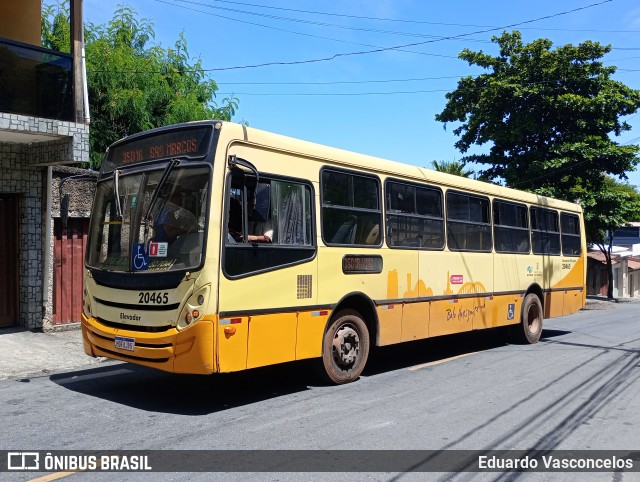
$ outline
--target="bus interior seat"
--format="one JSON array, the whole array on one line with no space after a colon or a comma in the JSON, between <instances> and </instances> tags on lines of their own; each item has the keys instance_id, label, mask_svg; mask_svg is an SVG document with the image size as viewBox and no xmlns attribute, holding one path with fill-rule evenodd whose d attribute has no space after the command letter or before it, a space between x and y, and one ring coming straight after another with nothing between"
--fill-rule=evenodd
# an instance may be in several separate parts
<instances>
[{"instance_id":1,"label":"bus interior seat","mask_svg":"<svg viewBox=\"0 0 640 482\"><path fill-rule=\"evenodd\" d=\"M357 224L356 219L352 219L343 223L338 229L334 235L331 240L332 243L341 244L354 244L355 240Z\"/></svg>"},{"instance_id":2,"label":"bus interior seat","mask_svg":"<svg viewBox=\"0 0 640 482\"><path fill-rule=\"evenodd\" d=\"M364 244L371 245L377 245L379 241L379 239L380 229L379 224L375 224L370 231L367 236Z\"/></svg>"}]
</instances>

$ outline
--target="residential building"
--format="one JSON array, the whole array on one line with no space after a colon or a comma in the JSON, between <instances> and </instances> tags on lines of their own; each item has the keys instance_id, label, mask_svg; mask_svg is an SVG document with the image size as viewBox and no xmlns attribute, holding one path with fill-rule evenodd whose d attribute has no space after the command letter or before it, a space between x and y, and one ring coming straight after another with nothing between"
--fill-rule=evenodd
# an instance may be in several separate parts
<instances>
[{"instance_id":1,"label":"residential building","mask_svg":"<svg viewBox=\"0 0 640 482\"><path fill-rule=\"evenodd\" d=\"M82 0L70 0L72 16L71 28L72 36L71 54L46 49L41 47L41 0L1 0L0 5L0 225L3 231L0 237L0 327L21 326L30 329L53 327L54 299L54 265L62 260L54 260L54 225L61 220L52 211L52 201L60 194L52 189L54 166L87 162L89 158L89 133L82 59ZM61 231L60 237L68 235Z\"/></svg>"},{"instance_id":2,"label":"residential building","mask_svg":"<svg viewBox=\"0 0 640 482\"><path fill-rule=\"evenodd\" d=\"M619 247L615 247L612 254L613 286L613 298L640 298L640 243L632 246L633 249L629 250ZM599 250L593 250L588 253L587 280L587 294L594 295L607 296L608 290L608 282L606 261L603 253Z\"/></svg>"}]
</instances>

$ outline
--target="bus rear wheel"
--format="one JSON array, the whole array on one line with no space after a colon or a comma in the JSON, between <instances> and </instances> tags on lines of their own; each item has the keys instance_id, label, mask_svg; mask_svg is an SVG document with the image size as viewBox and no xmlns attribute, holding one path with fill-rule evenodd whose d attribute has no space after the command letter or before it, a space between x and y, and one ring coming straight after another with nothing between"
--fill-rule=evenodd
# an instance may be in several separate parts
<instances>
[{"instance_id":1,"label":"bus rear wheel","mask_svg":"<svg viewBox=\"0 0 640 482\"><path fill-rule=\"evenodd\" d=\"M533 344L538 342L542 334L543 320L543 310L541 302L538 296L534 293L530 293L525 298L523 302L521 314L521 320L519 324L511 327L512 336L516 342L527 344Z\"/></svg>"},{"instance_id":2,"label":"bus rear wheel","mask_svg":"<svg viewBox=\"0 0 640 482\"><path fill-rule=\"evenodd\" d=\"M335 384L342 384L356 380L362 372L368 359L370 344L368 329L360 314L353 310L344 310L339 312L329 326L323 338L322 365L321 374L325 380Z\"/></svg>"}]
</instances>

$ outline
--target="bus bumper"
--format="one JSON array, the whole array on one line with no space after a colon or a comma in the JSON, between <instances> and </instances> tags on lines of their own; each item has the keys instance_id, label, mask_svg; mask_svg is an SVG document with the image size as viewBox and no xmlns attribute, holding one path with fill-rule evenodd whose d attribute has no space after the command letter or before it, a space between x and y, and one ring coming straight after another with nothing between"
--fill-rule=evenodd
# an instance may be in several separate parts
<instances>
[{"instance_id":1,"label":"bus bumper","mask_svg":"<svg viewBox=\"0 0 640 482\"><path fill-rule=\"evenodd\" d=\"M83 313L82 318L82 330L84 350L88 355L95 357L104 357L146 366L174 373L210 374L216 371L214 363L214 320L203 319L183 330L171 329L160 333L143 332L113 328L102 324L94 318L87 318ZM135 339L135 348L131 351L115 347L115 336Z\"/></svg>"}]
</instances>

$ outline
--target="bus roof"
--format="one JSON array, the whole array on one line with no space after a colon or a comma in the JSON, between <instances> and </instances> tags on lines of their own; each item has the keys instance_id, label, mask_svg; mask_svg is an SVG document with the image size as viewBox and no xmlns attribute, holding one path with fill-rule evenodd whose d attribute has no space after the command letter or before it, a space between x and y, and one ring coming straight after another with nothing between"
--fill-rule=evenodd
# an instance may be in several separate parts
<instances>
[{"instance_id":1,"label":"bus roof","mask_svg":"<svg viewBox=\"0 0 640 482\"><path fill-rule=\"evenodd\" d=\"M388 176L398 177L419 182L424 182L455 189L522 202L578 212L582 212L581 205L485 182L445 173L430 169L331 147L273 133L227 121L223 121L223 130L225 136L252 144L262 145L322 160L330 164L347 168L354 168ZM205 121L209 123L219 121Z\"/></svg>"}]
</instances>

